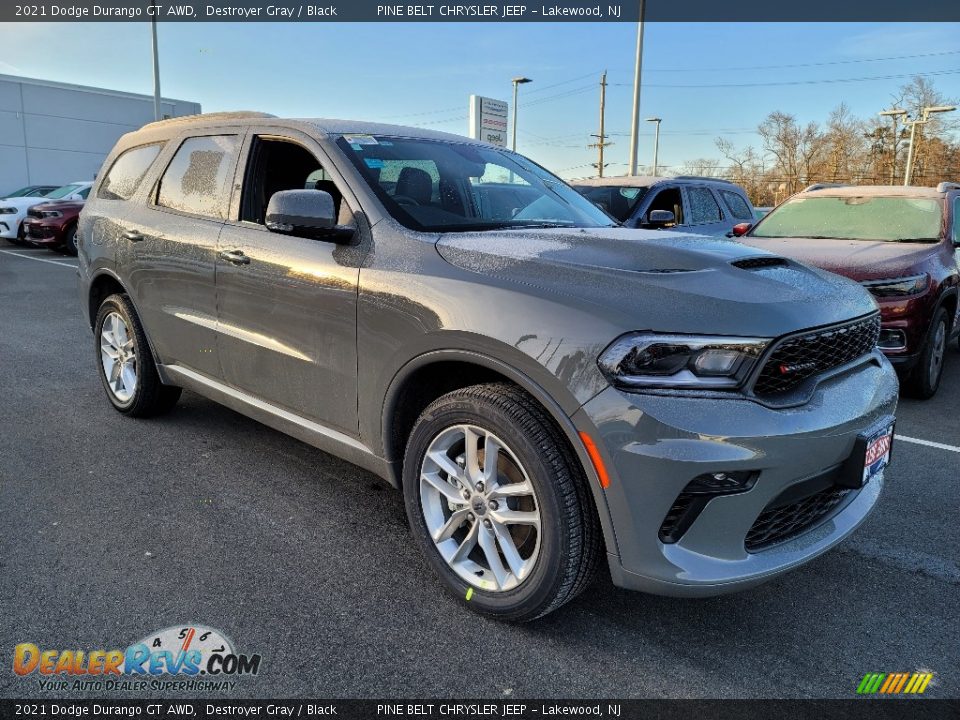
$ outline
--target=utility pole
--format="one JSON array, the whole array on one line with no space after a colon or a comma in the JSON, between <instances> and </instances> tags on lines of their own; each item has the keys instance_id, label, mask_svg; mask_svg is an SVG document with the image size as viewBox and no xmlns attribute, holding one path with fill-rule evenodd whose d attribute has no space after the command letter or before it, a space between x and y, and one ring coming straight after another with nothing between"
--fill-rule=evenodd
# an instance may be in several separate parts
<instances>
[{"instance_id":1,"label":"utility pole","mask_svg":"<svg viewBox=\"0 0 960 720\"><path fill-rule=\"evenodd\" d=\"M660 125L663 118L657 117L646 118L646 121L655 123L655 142L653 162L653 175L655 178L658 174L659 137L660 135Z\"/></svg>"},{"instance_id":2,"label":"utility pole","mask_svg":"<svg viewBox=\"0 0 960 720\"><path fill-rule=\"evenodd\" d=\"M898 124L900 117L908 117L908 111L900 108L892 108L892 109L879 112L879 116L891 117L893 124L893 136L892 159L890 177L890 185L894 185L896 181L896 166L899 140L898 135Z\"/></svg>"},{"instance_id":3,"label":"utility pole","mask_svg":"<svg viewBox=\"0 0 960 720\"><path fill-rule=\"evenodd\" d=\"M601 76L600 87L600 123L599 134L591 136L598 138L598 142L588 146L588 148L598 148L598 161L595 165L598 171L598 177L603 177L605 164L604 161L604 149L613 143L606 142L605 125L605 98L607 83L607 73L605 70Z\"/></svg>"},{"instance_id":4,"label":"utility pole","mask_svg":"<svg viewBox=\"0 0 960 720\"><path fill-rule=\"evenodd\" d=\"M162 119L161 106L160 76L158 50L157 27L157 21L155 15L151 21L152 35L153 69L154 81L154 110L155 120L158 121Z\"/></svg>"},{"instance_id":5,"label":"utility pole","mask_svg":"<svg viewBox=\"0 0 960 720\"><path fill-rule=\"evenodd\" d=\"M637 33L637 39L635 65L635 72L633 92L633 105L629 164L628 175L633 176L637 175L639 129L640 115L641 85L644 26L645 0L639 0L639 18Z\"/></svg>"}]
</instances>

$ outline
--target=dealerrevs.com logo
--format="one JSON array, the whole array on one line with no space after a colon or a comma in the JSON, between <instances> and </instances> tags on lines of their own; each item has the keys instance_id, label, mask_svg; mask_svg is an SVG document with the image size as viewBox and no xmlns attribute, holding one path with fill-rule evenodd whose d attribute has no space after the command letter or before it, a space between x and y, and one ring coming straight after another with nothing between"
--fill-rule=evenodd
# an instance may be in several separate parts
<instances>
[{"instance_id":1,"label":"dealerrevs.com logo","mask_svg":"<svg viewBox=\"0 0 960 720\"><path fill-rule=\"evenodd\" d=\"M48 649L29 642L19 644L14 648L13 670L19 677L36 679L42 691L101 691L105 690L158 691L229 691L235 688L237 677L258 675L261 663L261 654L237 654L231 641L220 631L198 625L186 624L167 628L149 635L124 649Z\"/></svg>"}]
</instances>

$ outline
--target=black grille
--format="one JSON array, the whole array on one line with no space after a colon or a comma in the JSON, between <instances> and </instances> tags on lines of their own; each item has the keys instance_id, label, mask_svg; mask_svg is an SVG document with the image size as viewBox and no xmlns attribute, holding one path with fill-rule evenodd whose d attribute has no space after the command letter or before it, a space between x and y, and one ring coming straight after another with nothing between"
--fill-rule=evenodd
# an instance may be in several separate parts
<instances>
[{"instance_id":1,"label":"black grille","mask_svg":"<svg viewBox=\"0 0 960 720\"><path fill-rule=\"evenodd\" d=\"M754 386L754 393L759 396L775 395L791 390L808 378L849 362L868 353L877 346L880 329L879 314L859 321L785 339L779 343L768 357Z\"/></svg>"},{"instance_id":2,"label":"black grille","mask_svg":"<svg viewBox=\"0 0 960 720\"><path fill-rule=\"evenodd\" d=\"M662 542L667 543L677 542L695 518L689 518L696 496L688 493L681 493L671 507L661 525L659 532L659 537Z\"/></svg>"},{"instance_id":3,"label":"black grille","mask_svg":"<svg viewBox=\"0 0 960 720\"><path fill-rule=\"evenodd\" d=\"M747 551L754 552L762 550L795 537L812 528L815 524L824 519L838 506L851 491L850 489L832 486L785 505L774 507L776 500L759 516L746 536L745 545Z\"/></svg>"},{"instance_id":4,"label":"black grille","mask_svg":"<svg viewBox=\"0 0 960 720\"><path fill-rule=\"evenodd\" d=\"M747 270L752 270L773 267L789 266L788 261L783 258L775 257L755 257L751 258L747 258L735 261L730 263L736 267Z\"/></svg>"}]
</instances>

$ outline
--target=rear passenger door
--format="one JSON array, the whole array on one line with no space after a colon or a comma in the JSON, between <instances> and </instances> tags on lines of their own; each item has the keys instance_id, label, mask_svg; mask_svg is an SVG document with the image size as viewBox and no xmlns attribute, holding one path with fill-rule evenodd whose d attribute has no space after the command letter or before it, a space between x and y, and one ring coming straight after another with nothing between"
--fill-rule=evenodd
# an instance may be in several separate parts
<instances>
[{"instance_id":1,"label":"rear passenger door","mask_svg":"<svg viewBox=\"0 0 960 720\"><path fill-rule=\"evenodd\" d=\"M718 201L709 187L704 185L691 185L683 187L686 200L686 217L684 229L695 233L714 236L725 234L729 229L729 223L725 221L725 217Z\"/></svg>"},{"instance_id":2,"label":"rear passenger door","mask_svg":"<svg viewBox=\"0 0 960 720\"><path fill-rule=\"evenodd\" d=\"M219 320L218 345L226 382L243 392L303 417L354 436L358 434L357 397L357 293L360 266L367 247L368 228L361 220L358 203L315 139L287 128L259 128L247 138L230 218L221 233L217 261ZM275 233L264 226L264 214L271 195L282 190L307 188L329 191L339 206L339 224L353 226L356 234L350 244Z\"/></svg>"},{"instance_id":3,"label":"rear passenger door","mask_svg":"<svg viewBox=\"0 0 960 720\"><path fill-rule=\"evenodd\" d=\"M128 287L135 297L141 318L161 363L180 366L214 378L221 376L216 339L216 297L215 274L217 240L228 213L230 194L244 132L232 128L228 130L211 130L174 139L161 162L165 168L152 188L148 200L126 216L119 239Z\"/></svg>"}]
</instances>

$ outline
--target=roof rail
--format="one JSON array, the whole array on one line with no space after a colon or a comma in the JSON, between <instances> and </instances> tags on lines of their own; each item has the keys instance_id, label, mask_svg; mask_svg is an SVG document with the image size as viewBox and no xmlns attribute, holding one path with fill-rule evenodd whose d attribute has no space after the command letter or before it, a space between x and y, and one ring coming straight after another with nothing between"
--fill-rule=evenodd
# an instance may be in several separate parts
<instances>
[{"instance_id":1,"label":"roof rail","mask_svg":"<svg viewBox=\"0 0 960 720\"><path fill-rule=\"evenodd\" d=\"M679 176L675 176L671 178L665 178L672 180L697 180L719 182L730 184L736 184L734 182L724 178L703 176L687 175L681 175Z\"/></svg>"},{"instance_id":2,"label":"roof rail","mask_svg":"<svg viewBox=\"0 0 960 720\"><path fill-rule=\"evenodd\" d=\"M841 183L836 183L822 182L812 184L803 189L801 192L808 192L821 189L847 187L848 185Z\"/></svg>"},{"instance_id":3,"label":"roof rail","mask_svg":"<svg viewBox=\"0 0 960 720\"><path fill-rule=\"evenodd\" d=\"M937 191L942 193L947 192L953 190L960 190L960 183L954 182L940 182L937 187Z\"/></svg>"},{"instance_id":4,"label":"roof rail","mask_svg":"<svg viewBox=\"0 0 960 720\"><path fill-rule=\"evenodd\" d=\"M148 123L142 128L153 128L162 127L173 124L211 120L235 120L265 118L274 118L278 116L267 113L251 111L233 111L229 112L219 112L205 113L173 117Z\"/></svg>"}]
</instances>

